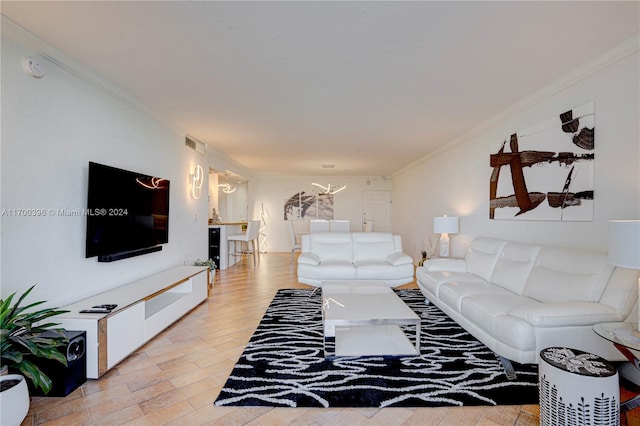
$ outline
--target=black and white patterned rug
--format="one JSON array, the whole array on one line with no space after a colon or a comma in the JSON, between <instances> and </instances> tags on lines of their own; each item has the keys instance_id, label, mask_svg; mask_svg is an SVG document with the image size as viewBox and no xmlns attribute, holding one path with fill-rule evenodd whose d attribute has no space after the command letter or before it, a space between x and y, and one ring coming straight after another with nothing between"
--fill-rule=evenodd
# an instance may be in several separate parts
<instances>
[{"instance_id":1,"label":"black and white patterned rug","mask_svg":"<svg viewBox=\"0 0 640 426\"><path fill-rule=\"evenodd\" d=\"M419 289L396 290L398 294L422 319L420 356L398 357L365 356L361 357L341 357L325 361L323 347L323 334L320 293L310 297L311 290L286 289L278 291L215 402L215 406L347 407L431 407L440 406L538 404L537 366L514 364L518 377L514 382L508 380L496 355L470 335L435 306L425 304Z\"/></svg>"}]
</instances>

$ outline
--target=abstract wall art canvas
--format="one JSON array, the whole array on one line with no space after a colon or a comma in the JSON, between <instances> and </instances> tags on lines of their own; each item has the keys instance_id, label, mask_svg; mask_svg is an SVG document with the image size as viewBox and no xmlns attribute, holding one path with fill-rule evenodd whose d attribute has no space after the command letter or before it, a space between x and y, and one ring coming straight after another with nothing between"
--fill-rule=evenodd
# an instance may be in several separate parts
<instances>
[{"instance_id":1,"label":"abstract wall art canvas","mask_svg":"<svg viewBox=\"0 0 640 426\"><path fill-rule=\"evenodd\" d=\"M594 185L594 136L595 124L594 103L589 103L560 114L533 127L514 133L499 144L490 156L490 219L569 221L593 221Z\"/></svg>"},{"instance_id":2,"label":"abstract wall art canvas","mask_svg":"<svg viewBox=\"0 0 640 426\"><path fill-rule=\"evenodd\" d=\"M313 191L298 191L291 195L285 195L284 207L284 220L300 220L321 219L330 220L334 219L334 200L332 194L319 194Z\"/></svg>"}]
</instances>

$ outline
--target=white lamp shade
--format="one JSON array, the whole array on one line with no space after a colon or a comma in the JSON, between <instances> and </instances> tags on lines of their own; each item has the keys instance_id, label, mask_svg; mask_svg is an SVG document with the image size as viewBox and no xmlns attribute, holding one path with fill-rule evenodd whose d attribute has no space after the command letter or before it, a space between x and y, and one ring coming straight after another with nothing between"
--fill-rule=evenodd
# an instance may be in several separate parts
<instances>
[{"instance_id":1,"label":"white lamp shade","mask_svg":"<svg viewBox=\"0 0 640 426\"><path fill-rule=\"evenodd\" d=\"M445 216L443 217L433 217L433 223L434 233L441 233L439 234L448 233L458 233L458 217L451 217Z\"/></svg>"},{"instance_id":2,"label":"white lamp shade","mask_svg":"<svg viewBox=\"0 0 640 426\"><path fill-rule=\"evenodd\" d=\"M609 259L612 265L630 269L640 269L640 220L612 220L609 225Z\"/></svg>"}]
</instances>

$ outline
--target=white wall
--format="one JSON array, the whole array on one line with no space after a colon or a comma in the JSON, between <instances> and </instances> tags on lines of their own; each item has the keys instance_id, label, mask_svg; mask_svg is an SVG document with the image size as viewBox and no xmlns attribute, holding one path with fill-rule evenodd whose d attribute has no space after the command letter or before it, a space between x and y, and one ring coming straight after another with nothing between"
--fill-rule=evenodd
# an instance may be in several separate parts
<instances>
[{"instance_id":1,"label":"white wall","mask_svg":"<svg viewBox=\"0 0 640 426\"><path fill-rule=\"evenodd\" d=\"M294 176L267 177L263 176L257 179L257 185L254 209L254 215L249 219L261 219L261 213L264 209L267 226L263 231L267 238L267 252L289 252L291 248L288 225L284 218L284 201L293 194L300 191L312 192L314 187L310 184L314 181L323 185L331 184L331 186L346 185L346 189L334 195L334 219L345 219L351 221L351 231L361 231L362 217L362 199L363 191L370 190L392 190L392 183L390 179L379 177L311 176L298 177Z\"/></svg>"},{"instance_id":2,"label":"white wall","mask_svg":"<svg viewBox=\"0 0 640 426\"><path fill-rule=\"evenodd\" d=\"M2 297L37 283L33 299L50 301L51 305L59 306L195 259L207 257L207 195L196 201L190 195L189 174L197 162L207 170L206 158L184 145L184 134L180 134L102 90L43 58L46 75L39 79L26 75L21 68L21 59L34 53L2 34L2 82L1 209L46 209L47 215L38 217L11 216L6 214L1 217L1 271ZM85 259L86 217L62 217L49 213L49 209L83 209L87 202L87 170L89 160L170 179L170 225L169 243L159 252L109 263L100 263L94 258Z\"/></svg>"},{"instance_id":3,"label":"white wall","mask_svg":"<svg viewBox=\"0 0 640 426\"><path fill-rule=\"evenodd\" d=\"M417 260L420 250L424 249L427 234L434 241L438 238L432 231L432 217L446 214L460 216L460 233L451 237L452 256L463 256L471 239L476 236L491 236L519 241L607 252L608 221L612 219L640 219L640 208L639 61L637 41L632 42L632 47L616 48L604 55L612 64L599 57L574 73L572 78L553 83L522 102L526 107L498 122L457 141L448 149L409 167L393 177L394 191L393 217L395 230L401 233L405 246ZM595 102L595 155L594 220L589 222L553 222L489 220L489 157L499 142L509 135L591 101Z\"/></svg>"}]
</instances>

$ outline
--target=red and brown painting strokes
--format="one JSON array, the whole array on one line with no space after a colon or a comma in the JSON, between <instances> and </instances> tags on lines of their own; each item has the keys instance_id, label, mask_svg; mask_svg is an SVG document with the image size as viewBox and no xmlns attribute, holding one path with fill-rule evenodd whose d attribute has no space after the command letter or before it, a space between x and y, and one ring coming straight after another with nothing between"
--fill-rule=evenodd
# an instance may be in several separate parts
<instances>
[{"instance_id":1,"label":"red and brown painting strokes","mask_svg":"<svg viewBox=\"0 0 640 426\"><path fill-rule=\"evenodd\" d=\"M497 151L490 155L490 219L553 220L593 220L593 210L594 118L593 102L565 112L558 116L525 130L510 135L508 145L505 139Z\"/></svg>"}]
</instances>

